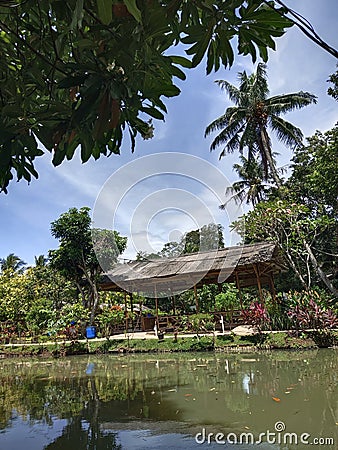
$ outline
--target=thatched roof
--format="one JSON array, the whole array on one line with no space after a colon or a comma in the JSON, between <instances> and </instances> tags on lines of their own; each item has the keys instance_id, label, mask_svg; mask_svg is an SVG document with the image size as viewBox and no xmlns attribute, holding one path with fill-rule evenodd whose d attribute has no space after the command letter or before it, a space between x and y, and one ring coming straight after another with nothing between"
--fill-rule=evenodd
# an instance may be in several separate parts
<instances>
[{"instance_id":1,"label":"thatched roof","mask_svg":"<svg viewBox=\"0 0 338 450\"><path fill-rule=\"evenodd\" d=\"M105 290L125 290L129 292L139 292L164 295L180 292L196 285L200 286L204 284L239 281L241 286L257 285L257 270L262 284L269 282L270 276L281 271L283 265L275 244L264 242L249 245L235 246L213 251L185 254L176 257L155 259L143 261L134 261L123 264L117 264L114 269L103 276L101 284L101 288Z\"/></svg>"}]
</instances>

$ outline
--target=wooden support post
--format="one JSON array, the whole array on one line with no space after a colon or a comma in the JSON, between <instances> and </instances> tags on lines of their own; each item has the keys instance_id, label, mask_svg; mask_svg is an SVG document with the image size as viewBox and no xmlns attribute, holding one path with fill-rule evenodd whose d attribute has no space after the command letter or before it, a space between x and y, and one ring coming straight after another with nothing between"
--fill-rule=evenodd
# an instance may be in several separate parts
<instances>
[{"instance_id":1,"label":"wooden support post","mask_svg":"<svg viewBox=\"0 0 338 450\"><path fill-rule=\"evenodd\" d=\"M158 308L158 304L157 291L157 287L155 283L154 288L155 304L156 317L156 321L157 333L159 330L159 325Z\"/></svg>"},{"instance_id":2,"label":"wooden support post","mask_svg":"<svg viewBox=\"0 0 338 450\"><path fill-rule=\"evenodd\" d=\"M128 292L124 291L124 295L125 309L125 333L129 332L128 331L128 318L127 301L127 293Z\"/></svg>"},{"instance_id":3,"label":"wooden support post","mask_svg":"<svg viewBox=\"0 0 338 450\"><path fill-rule=\"evenodd\" d=\"M196 310L196 314L200 313L199 312L199 306L197 292L197 288L195 284L194 287L194 294L195 300Z\"/></svg>"},{"instance_id":4,"label":"wooden support post","mask_svg":"<svg viewBox=\"0 0 338 450\"><path fill-rule=\"evenodd\" d=\"M137 291L137 296L139 304L139 310L138 317L136 323L136 328L143 331L142 323L143 313L142 311L143 307L143 301L140 297L139 291Z\"/></svg>"},{"instance_id":5,"label":"wooden support post","mask_svg":"<svg viewBox=\"0 0 338 450\"><path fill-rule=\"evenodd\" d=\"M131 317L132 331L134 331L134 325L133 310L133 292L130 292L130 296L131 308Z\"/></svg>"},{"instance_id":6,"label":"wooden support post","mask_svg":"<svg viewBox=\"0 0 338 450\"><path fill-rule=\"evenodd\" d=\"M257 280L257 284L259 293L259 296L262 304L264 304L264 300L263 295L261 284L260 278L259 269L258 265L254 264L253 263L253 267L256 275Z\"/></svg>"},{"instance_id":7,"label":"wooden support post","mask_svg":"<svg viewBox=\"0 0 338 450\"><path fill-rule=\"evenodd\" d=\"M176 308L175 299L175 295L172 295L172 302L173 314L175 317L176 313Z\"/></svg>"},{"instance_id":8,"label":"wooden support post","mask_svg":"<svg viewBox=\"0 0 338 450\"><path fill-rule=\"evenodd\" d=\"M240 286L240 282L239 278L238 273L239 272L235 271L236 285L236 286L239 292L240 304L242 310L243 308L243 303L242 294Z\"/></svg>"}]
</instances>

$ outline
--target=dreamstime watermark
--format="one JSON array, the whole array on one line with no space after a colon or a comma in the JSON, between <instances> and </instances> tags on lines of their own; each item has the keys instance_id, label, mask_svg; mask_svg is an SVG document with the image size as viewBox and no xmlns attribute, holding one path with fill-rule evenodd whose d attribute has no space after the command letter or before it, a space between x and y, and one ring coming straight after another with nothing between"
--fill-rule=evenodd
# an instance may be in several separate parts
<instances>
[{"instance_id":1,"label":"dreamstime watermark","mask_svg":"<svg viewBox=\"0 0 338 450\"><path fill-rule=\"evenodd\" d=\"M210 247L210 237L200 235L199 252L216 249L212 255L196 261L196 270L189 283L182 288L182 278L179 273L170 273L171 280L170 289L172 294L177 294L194 286L210 271L218 255L218 235L217 226L219 222L226 223L226 228L243 213L241 207L232 202L228 203L224 211L220 211L219 206L225 203L225 190L231 184L226 176L213 164L201 158L184 153L164 152L142 157L129 162L114 172L105 183L96 200L93 210L92 220L94 228L116 230L120 231L128 223L128 243L135 253L144 252L149 255L158 253L161 242L181 241L187 231L201 229L210 224L215 234L211 239L217 241L216 245ZM96 242L93 233L93 245L98 260L103 270L114 283L125 290L131 292L140 291L148 296L167 297L168 292L159 288L155 294L151 289L146 293L147 287L143 280L139 287L140 275L135 264L123 264L124 267L116 268L114 259L107 259L107 254L100 249L100 242ZM234 268L242 253L237 252L230 262L224 260L227 270L220 271L219 282L225 281L230 276L229 267ZM232 246L239 240L236 232L228 232L225 245ZM183 244L181 251L185 250ZM179 282L175 283L176 277Z\"/></svg>"},{"instance_id":2,"label":"dreamstime watermark","mask_svg":"<svg viewBox=\"0 0 338 450\"><path fill-rule=\"evenodd\" d=\"M333 437L312 437L308 432L301 433L287 432L285 423L281 421L277 421L274 425L274 431L267 430L257 435L251 432L243 432L239 434L231 432L226 434L221 432L208 432L204 427L200 432L195 435L196 444L240 445L257 445L265 443L269 444L288 445L303 445L334 446L335 442Z\"/></svg>"}]
</instances>

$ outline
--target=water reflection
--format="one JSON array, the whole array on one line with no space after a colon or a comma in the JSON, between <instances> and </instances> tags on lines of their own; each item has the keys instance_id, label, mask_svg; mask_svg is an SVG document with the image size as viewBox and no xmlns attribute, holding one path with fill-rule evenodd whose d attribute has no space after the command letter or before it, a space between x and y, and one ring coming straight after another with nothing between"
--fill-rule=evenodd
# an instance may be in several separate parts
<instances>
[{"instance_id":1,"label":"water reflection","mask_svg":"<svg viewBox=\"0 0 338 450\"><path fill-rule=\"evenodd\" d=\"M273 430L276 422L282 421L289 432L302 433L307 432L316 437L334 437L338 443L336 432L338 419L337 392L337 353L333 349L305 352L276 352L245 355L205 354L185 355L76 357L60 360L1 360L0 367L0 448L33 450L118 449L167 448L200 448L192 437L204 427L208 432L239 433L250 431L256 435L267 430ZM267 444L259 448L279 448L279 445ZM248 448L237 444L236 449ZM23 446L21 440L28 436ZM215 445L207 448L220 448Z\"/></svg>"}]
</instances>

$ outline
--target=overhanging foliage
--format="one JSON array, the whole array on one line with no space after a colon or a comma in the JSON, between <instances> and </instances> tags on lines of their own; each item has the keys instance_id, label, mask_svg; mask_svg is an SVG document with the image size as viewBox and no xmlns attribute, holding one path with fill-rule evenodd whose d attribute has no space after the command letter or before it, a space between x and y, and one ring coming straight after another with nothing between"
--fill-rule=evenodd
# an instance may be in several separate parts
<instances>
[{"instance_id":1,"label":"overhanging foliage","mask_svg":"<svg viewBox=\"0 0 338 450\"><path fill-rule=\"evenodd\" d=\"M111 0L19 0L15 1L0 1L0 190L6 192L9 182L15 177L29 181L38 174L34 167L34 160L44 152L44 148L53 153L53 163L56 167L65 159L71 159L79 146L82 161L119 152L125 132L129 132L133 150L137 134L147 139L152 137L153 129L151 118L163 119L166 108L162 98L179 95L180 90L172 81L176 77L184 80L185 74L182 69L198 65L206 54L207 73L233 64L235 53L250 55L255 61L258 54L266 61L268 48L275 48L275 38L280 37L291 23L283 14L284 9L275 10L274 1L269 6L259 0L237 0L223 1L198 0L194 1L172 0L121 1ZM191 59L172 54L172 47L180 43Z\"/></svg>"}]
</instances>

